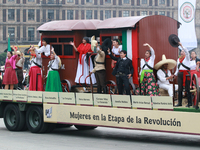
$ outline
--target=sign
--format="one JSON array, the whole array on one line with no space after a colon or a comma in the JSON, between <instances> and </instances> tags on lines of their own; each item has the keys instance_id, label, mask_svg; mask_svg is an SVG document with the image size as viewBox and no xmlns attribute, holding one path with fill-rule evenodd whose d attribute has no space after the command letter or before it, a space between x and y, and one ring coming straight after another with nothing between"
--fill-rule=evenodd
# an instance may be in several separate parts
<instances>
[{"instance_id":1,"label":"sign","mask_svg":"<svg viewBox=\"0 0 200 150\"><path fill-rule=\"evenodd\" d=\"M135 109L123 109L104 107L94 107L71 105L65 105L43 104L44 112L44 122L53 123L66 123L84 125L105 126L122 128L133 129L143 130L156 131L160 131L180 133L200 134L199 126L200 122L200 119L197 119L200 115L199 113L186 112L164 111L159 111Z\"/></svg>"},{"instance_id":2,"label":"sign","mask_svg":"<svg viewBox=\"0 0 200 150\"><path fill-rule=\"evenodd\" d=\"M161 96L163 97L157 96L153 96L152 99L153 105L153 109L156 110L156 109L159 110L164 110L162 109L167 110L173 110L173 101L172 97L168 96Z\"/></svg>"},{"instance_id":3,"label":"sign","mask_svg":"<svg viewBox=\"0 0 200 150\"><path fill-rule=\"evenodd\" d=\"M13 90L13 100L16 101L23 102L27 102L27 92L29 91L24 90L26 91L22 90Z\"/></svg>"},{"instance_id":4,"label":"sign","mask_svg":"<svg viewBox=\"0 0 200 150\"><path fill-rule=\"evenodd\" d=\"M59 99L60 103L65 104L74 104L75 106L75 95L72 91L71 93L67 92L59 92Z\"/></svg>"},{"instance_id":5,"label":"sign","mask_svg":"<svg viewBox=\"0 0 200 150\"><path fill-rule=\"evenodd\" d=\"M130 95L111 95L112 99L113 107L130 108L131 108Z\"/></svg>"},{"instance_id":6,"label":"sign","mask_svg":"<svg viewBox=\"0 0 200 150\"><path fill-rule=\"evenodd\" d=\"M132 96L132 107L135 109L139 108L144 109L152 109L151 102L151 97L149 96Z\"/></svg>"},{"instance_id":7,"label":"sign","mask_svg":"<svg viewBox=\"0 0 200 150\"><path fill-rule=\"evenodd\" d=\"M28 102L31 103L42 103L42 96L43 92L39 91L35 92L37 91L28 91Z\"/></svg>"},{"instance_id":8,"label":"sign","mask_svg":"<svg viewBox=\"0 0 200 150\"><path fill-rule=\"evenodd\" d=\"M179 0L178 5L178 20L181 24L179 29L178 30L178 35L183 46L187 48L189 50L193 50L191 49L197 48L197 41L195 29L195 14L196 0Z\"/></svg>"},{"instance_id":9,"label":"sign","mask_svg":"<svg viewBox=\"0 0 200 150\"><path fill-rule=\"evenodd\" d=\"M7 100L12 101L13 100L12 93L14 91L10 90L0 90L0 100Z\"/></svg>"},{"instance_id":10,"label":"sign","mask_svg":"<svg viewBox=\"0 0 200 150\"><path fill-rule=\"evenodd\" d=\"M58 100L58 93L56 92L43 92L43 102L48 103L59 103Z\"/></svg>"},{"instance_id":11,"label":"sign","mask_svg":"<svg viewBox=\"0 0 200 150\"><path fill-rule=\"evenodd\" d=\"M110 106L111 108L111 98L109 94L93 94L94 100L94 105L97 106Z\"/></svg>"},{"instance_id":12,"label":"sign","mask_svg":"<svg viewBox=\"0 0 200 150\"><path fill-rule=\"evenodd\" d=\"M76 104L83 105L92 105L93 107L93 102L92 93L76 93Z\"/></svg>"}]
</instances>

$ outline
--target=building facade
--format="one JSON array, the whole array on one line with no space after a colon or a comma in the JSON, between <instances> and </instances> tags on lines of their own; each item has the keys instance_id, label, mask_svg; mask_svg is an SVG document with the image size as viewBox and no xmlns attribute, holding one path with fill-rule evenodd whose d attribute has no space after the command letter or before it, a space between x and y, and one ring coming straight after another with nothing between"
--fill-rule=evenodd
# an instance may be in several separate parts
<instances>
[{"instance_id":1,"label":"building facade","mask_svg":"<svg viewBox=\"0 0 200 150\"><path fill-rule=\"evenodd\" d=\"M174 19L178 19L178 0L0 0L0 45L1 51L7 48L7 39L9 34L12 44L21 44L25 45L30 44L37 44L40 39L40 35L37 31L37 28L44 23L49 21L56 20L62 20L85 19L98 19L102 20L107 19L113 17L126 17L130 16L151 15L163 15L174 18ZM199 20L200 2L197 2L196 17L196 31L199 42L200 40L200 22ZM197 44L200 45L200 42Z\"/></svg>"}]
</instances>

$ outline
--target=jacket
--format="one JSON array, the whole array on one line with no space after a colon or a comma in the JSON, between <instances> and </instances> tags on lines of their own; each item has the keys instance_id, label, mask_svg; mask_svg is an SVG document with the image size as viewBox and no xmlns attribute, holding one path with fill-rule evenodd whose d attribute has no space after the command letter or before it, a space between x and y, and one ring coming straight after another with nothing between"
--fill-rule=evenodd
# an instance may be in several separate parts
<instances>
[{"instance_id":1,"label":"jacket","mask_svg":"<svg viewBox=\"0 0 200 150\"><path fill-rule=\"evenodd\" d=\"M9 60L12 67L14 70L16 67L16 61L17 55L13 55L10 59L11 60ZM8 59L9 58L6 58L6 62Z\"/></svg>"},{"instance_id":2,"label":"jacket","mask_svg":"<svg viewBox=\"0 0 200 150\"><path fill-rule=\"evenodd\" d=\"M125 67L126 65L125 71L125 75L131 74L132 76L134 71L132 64L132 62L128 57L125 61ZM109 54L111 58L112 59L116 61L117 61L116 65L112 73L113 76L114 74L114 77L117 73L117 72L119 65L119 61L122 59L119 57L114 57L111 53Z\"/></svg>"},{"instance_id":3,"label":"jacket","mask_svg":"<svg viewBox=\"0 0 200 150\"><path fill-rule=\"evenodd\" d=\"M95 58L94 60L95 66L93 70L91 71L94 73L97 71L101 70L105 70L105 52L101 50L100 50L96 53L98 53Z\"/></svg>"}]
</instances>

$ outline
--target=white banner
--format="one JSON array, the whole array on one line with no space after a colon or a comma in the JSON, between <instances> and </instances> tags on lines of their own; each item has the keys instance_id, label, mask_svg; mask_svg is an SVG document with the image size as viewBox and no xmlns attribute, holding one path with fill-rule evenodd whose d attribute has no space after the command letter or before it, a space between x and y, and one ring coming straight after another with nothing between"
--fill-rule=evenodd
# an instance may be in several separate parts
<instances>
[{"instance_id":1,"label":"white banner","mask_svg":"<svg viewBox=\"0 0 200 150\"><path fill-rule=\"evenodd\" d=\"M184 47L186 47L189 51L195 48L197 48L197 41L195 29L195 12L196 0L179 0L178 7L178 21L182 24L179 29L178 31L178 35L180 39L180 40Z\"/></svg>"}]
</instances>

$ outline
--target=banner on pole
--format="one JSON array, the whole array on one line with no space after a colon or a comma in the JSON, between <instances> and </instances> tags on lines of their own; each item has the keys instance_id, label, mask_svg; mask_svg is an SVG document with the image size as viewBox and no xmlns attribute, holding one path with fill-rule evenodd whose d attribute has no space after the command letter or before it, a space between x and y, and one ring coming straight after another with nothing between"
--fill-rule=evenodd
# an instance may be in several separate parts
<instances>
[{"instance_id":1,"label":"banner on pole","mask_svg":"<svg viewBox=\"0 0 200 150\"><path fill-rule=\"evenodd\" d=\"M196 0L179 0L178 7L178 21L182 24L179 29L178 31L178 35L180 39L180 40L184 47L186 47L189 51L195 48L197 48L197 41L195 29L195 12Z\"/></svg>"}]
</instances>

